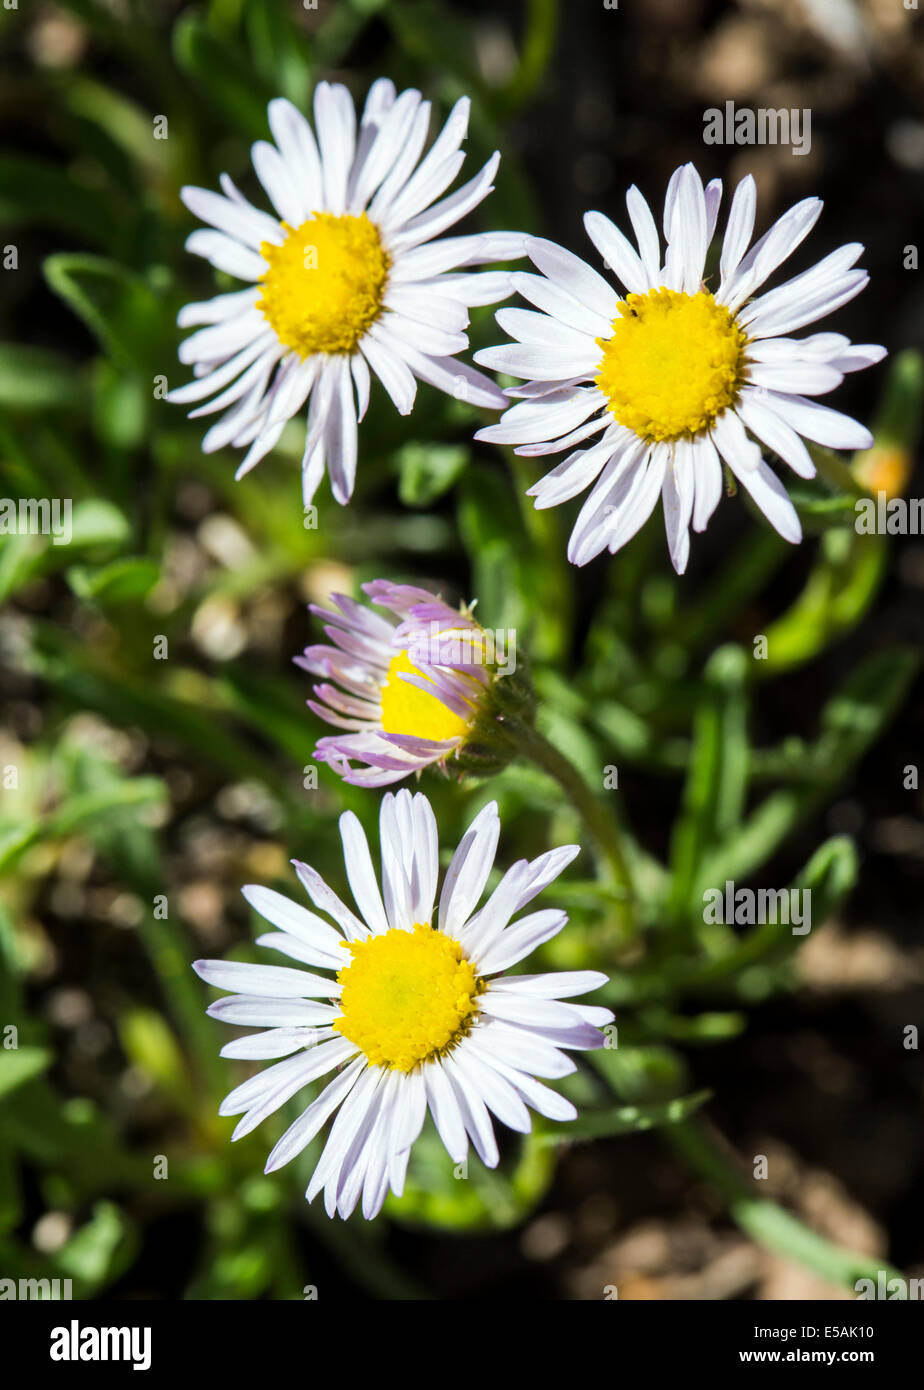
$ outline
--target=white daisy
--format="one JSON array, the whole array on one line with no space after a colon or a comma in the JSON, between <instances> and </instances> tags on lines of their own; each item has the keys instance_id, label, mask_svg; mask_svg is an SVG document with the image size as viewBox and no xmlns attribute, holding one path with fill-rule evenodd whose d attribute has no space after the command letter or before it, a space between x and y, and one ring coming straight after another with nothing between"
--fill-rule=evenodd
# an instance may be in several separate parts
<instances>
[{"instance_id":1,"label":"white daisy","mask_svg":"<svg viewBox=\"0 0 924 1390\"><path fill-rule=\"evenodd\" d=\"M605 984L606 976L592 971L504 976L507 970L560 931L568 919L564 912L546 908L512 920L580 851L569 845L512 865L482 907L478 908L494 859L500 829L496 804L487 805L472 821L450 863L439 898L437 925L431 925L438 883L438 836L434 814L426 797L403 791L383 797L380 822L382 888L380 892L365 834L351 811L340 817L346 872L359 914L346 907L313 868L293 860L300 880L323 917L262 886L244 887L246 900L277 929L257 939L310 969L214 961L196 961L194 968L207 983L232 992L209 1007L211 1017L263 1030L228 1043L221 1055L254 1060L283 1059L237 1086L219 1107L222 1115L243 1115L231 1138L247 1134L310 1083L336 1069L337 1074L286 1131L268 1157L267 1173L293 1160L335 1114L330 1133L305 1195L310 1202L323 1188L328 1215L350 1216L360 1197L365 1218L377 1215L389 1189L401 1195L409 1156L428 1111L453 1162L465 1160L470 1141L484 1164L495 1167L499 1156L490 1113L519 1133L531 1130L528 1107L557 1122L576 1118L575 1107L536 1078L560 1078L576 1068L562 1049L595 1049L604 1043L599 1027L613 1019L609 1009L560 1002Z\"/></svg>"},{"instance_id":2,"label":"white daisy","mask_svg":"<svg viewBox=\"0 0 924 1390\"><path fill-rule=\"evenodd\" d=\"M250 205L225 174L221 178L222 194L186 186L182 201L211 228L192 232L186 247L220 270L248 282L247 288L183 307L179 326L204 325L180 347L180 359L194 366L196 380L169 393L169 400L184 404L212 399L191 412L192 417L224 411L203 439L203 450L250 446L236 474L243 476L275 446L286 424L308 402L303 469L304 501L309 505L327 467L334 496L343 505L352 495L357 461L357 427L368 406L371 373L378 377L401 414L411 413L418 378L477 405L500 408L506 401L493 382L453 356L466 348L470 306L498 302L510 293L509 275L498 271L467 275L461 268L521 256L524 238L516 234L490 233L435 240L490 194L499 156L496 152L475 179L443 198L465 160L459 148L467 133L469 100L461 97L424 158L431 107L415 89L397 95L390 79L379 79L370 89L358 128L352 99L345 86L319 83L314 98L315 134L305 117L285 98L269 103L268 120L275 144L258 141L251 150L254 169L276 212L273 216Z\"/></svg>"},{"instance_id":3,"label":"white daisy","mask_svg":"<svg viewBox=\"0 0 924 1390\"><path fill-rule=\"evenodd\" d=\"M499 311L496 320L517 342L476 353L479 364L529 381L507 395L524 398L476 436L533 456L569 451L567 457L529 490L538 508L555 507L594 485L571 534L568 557L581 566L605 549L615 552L638 532L662 496L670 554L676 570L683 573L689 554L689 528L704 530L722 494L723 460L779 533L791 543L802 539L799 518L781 482L762 457L766 448L804 478L816 472L802 437L833 448L863 449L873 441L859 423L810 399L838 387L845 374L882 360L884 347L853 345L841 334L823 333L800 339L785 336L846 304L868 284L866 272L853 267L863 248L858 242L843 246L803 273L755 299L750 297L804 240L822 210L819 198L808 198L789 210L748 250L755 221L756 191L751 175L739 183L730 207L714 293L703 282L706 255L715 229L722 189L718 179L705 187L690 163L673 173L664 208L665 261L654 217L637 187L629 188L626 203L639 250L599 211L584 216L588 236L627 292L623 297L589 265L551 242L529 238L526 252L541 274L513 274L514 288L540 312L513 308Z\"/></svg>"}]
</instances>

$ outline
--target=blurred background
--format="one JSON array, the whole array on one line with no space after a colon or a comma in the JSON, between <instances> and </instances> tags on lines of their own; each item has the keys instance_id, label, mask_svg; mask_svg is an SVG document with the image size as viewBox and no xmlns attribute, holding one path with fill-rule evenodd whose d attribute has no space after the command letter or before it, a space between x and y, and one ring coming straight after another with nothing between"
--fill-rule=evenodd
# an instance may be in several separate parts
<instances>
[{"instance_id":1,"label":"blurred background","mask_svg":"<svg viewBox=\"0 0 924 1390\"><path fill-rule=\"evenodd\" d=\"M624 1121L611 1137L560 1147L546 1134L506 1146L501 1169L456 1181L443 1150L423 1137L406 1197L373 1225L333 1223L303 1202L304 1168L262 1177L272 1124L233 1147L217 1102L245 1072L217 1055L228 1033L203 1013L210 997L188 967L199 955L256 958L241 883L257 880L298 896L288 858L306 858L343 890L336 816L348 806L372 829L379 799L312 770L317 724L291 657L319 635L305 605L379 575L431 584L455 599L477 599L486 626L512 627L533 661L544 729L599 790L611 764L638 843L672 870L644 905L642 935L630 937L593 882L590 851L556 892L573 925L543 953L547 968L604 967L621 1034L608 1081L624 1101L645 1106L710 1091L704 1111L742 1156L767 1155L766 1194L833 1241L924 1276L922 1069L905 1029L924 1023L924 828L916 768L921 757L924 548L918 536L856 537L851 499L822 484L793 486L808 539L792 551L737 499L724 501L679 583L669 569L659 513L625 553L575 573L563 558L575 507L536 515L522 494L539 473L531 462L471 441L479 414L424 387L408 421L374 390L352 506L341 510L321 488L318 529L304 529L298 479L300 426L241 484L231 454L201 455L201 425L161 398L187 376L176 360L178 307L216 291L214 272L182 249L193 223L177 197L184 182L213 187L224 169L259 202L248 147L266 134L266 101L283 93L305 109L319 77L346 82L359 102L377 75L424 90L440 119L463 91L474 100L465 176L500 148L498 186L471 224L534 231L588 255L580 217L593 206L625 225L624 190L635 181L656 208L672 169L691 158L704 178L758 180L758 233L798 198L819 193L823 218L785 270L795 274L846 240L864 241L871 284L829 327L891 350L886 364L846 379L833 404L876 427L877 449L849 464L849 485L915 497L924 289L915 249L924 198L923 41L919 13L896 0L623 0L623 4L422 0L228 0L190 5L159 0L26 0L0 11L0 493L73 499L73 541L0 534L0 1277L71 1277L77 1298L296 1298L313 1284L322 1296L597 1299L614 1283L624 1299L850 1298L849 1289L764 1248L728 1220L720 1193L687 1164L669 1134ZM501 802L501 866L582 833L553 783L518 763L485 785L425 777L447 851L485 799ZM738 953L736 939L705 940L686 848L694 841L715 871L758 886L813 885L816 927L805 941ZM703 112L730 99L739 106L811 109L811 150L704 145ZM691 767L731 792L724 824L706 823L683 780ZM473 311L472 347L499 340L490 309ZM593 1108L599 1079L581 1072L573 1094ZM755 634L769 635L769 660L748 662Z\"/></svg>"}]
</instances>

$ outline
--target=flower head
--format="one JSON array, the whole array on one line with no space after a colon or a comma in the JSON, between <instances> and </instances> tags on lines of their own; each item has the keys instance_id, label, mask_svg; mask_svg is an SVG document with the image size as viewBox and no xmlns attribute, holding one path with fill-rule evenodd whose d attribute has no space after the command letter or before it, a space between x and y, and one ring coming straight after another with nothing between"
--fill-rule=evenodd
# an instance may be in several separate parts
<instances>
[{"instance_id":1,"label":"flower head","mask_svg":"<svg viewBox=\"0 0 924 1390\"><path fill-rule=\"evenodd\" d=\"M254 1060L283 1059L233 1089L219 1108L222 1115L242 1115L232 1138L245 1136L311 1082L337 1072L288 1129L268 1156L267 1173L291 1161L336 1116L306 1193L309 1202L323 1189L328 1215L350 1216L360 1198L367 1219L378 1214L389 1188L400 1196L411 1150L429 1110L446 1150L456 1163L465 1160L470 1140L483 1163L494 1168L499 1156L490 1113L522 1134L532 1128L527 1106L556 1121L574 1119L575 1106L536 1077L559 1078L575 1070L564 1050L597 1048L605 1041L598 1029L613 1018L608 1009L560 1002L599 987L607 977L592 971L506 976L502 974L562 929L567 914L549 908L516 917L579 853L571 845L513 864L479 910L493 862L501 825L493 802L474 818L452 858L439 897L437 923L432 923L438 883L438 829L427 798L404 791L383 797L380 825L382 869L380 892L364 831L351 811L340 818L346 870L359 915L346 906L309 865L294 862L299 878L322 917L269 889L252 885L243 890L248 901L275 929L257 940L309 969L199 960L194 967L203 980L230 993L207 1011L225 1022L261 1029L225 1045L221 1055Z\"/></svg>"},{"instance_id":2,"label":"flower head","mask_svg":"<svg viewBox=\"0 0 924 1390\"><path fill-rule=\"evenodd\" d=\"M168 399L184 405L202 401L191 416L224 412L202 441L204 451L249 446L236 475L243 476L275 446L287 422L308 403L303 468L304 502L309 505L327 467L334 496L343 505L352 495L357 464L358 424L367 409L372 374L378 377L401 414L412 411L418 378L477 405L500 408L505 397L489 379L454 357L469 345L465 334L471 305L495 303L511 293L505 272L464 273L463 268L522 255L523 237L496 232L436 240L491 193L498 154L464 187L443 197L462 167L470 101L461 97L425 156L431 105L415 89L398 94L389 79L372 85L358 126L352 99L344 86L319 83L314 98L315 127L285 98L272 101L267 112L274 144L259 140L251 150L255 172L275 210L274 216L253 207L224 174L221 194L189 186L181 191L187 207L210 226L191 234L186 247L249 286L182 309L180 327L204 325L181 345L180 360L193 365L196 380L171 392Z\"/></svg>"},{"instance_id":3,"label":"flower head","mask_svg":"<svg viewBox=\"0 0 924 1390\"><path fill-rule=\"evenodd\" d=\"M839 308L863 289L869 277L854 265L863 248L849 243L775 289L751 298L806 237L821 211L821 200L809 197L785 213L749 250L756 212L755 181L748 175L737 187L730 208L714 291L703 282L706 255L715 229L723 187L717 179L705 187L691 164L676 170L668 185L663 220L665 252L651 211L637 188L630 188L626 202L638 249L599 211L586 214L585 227L597 250L625 288L623 296L585 262L547 240L528 239L526 252L541 274L513 274L513 285L535 310L501 309L496 320L517 342L476 353L478 363L528 380L507 395L523 398L477 438L517 446L516 452L530 457L568 451L567 457L529 490L539 509L559 505L593 486L571 534L568 557L581 566L606 549L614 553L642 528L661 495L671 559L682 574L689 558L689 528L704 530L722 495L723 462L782 536L793 543L801 539L800 521L784 487L762 455L768 449L805 479L816 472L803 438L836 448L868 448L870 432L849 418L810 399L838 387L846 373L878 362L885 348L853 345L840 333L820 333L800 339L784 336Z\"/></svg>"},{"instance_id":4,"label":"flower head","mask_svg":"<svg viewBox=\"0 0 924 1390\"><path fill-rule=\"evenodd\" d=\"M505 666L499 669L496 636L479 625L468 610L454 609L430 591L381 579L362 586L373 603L389 612L388 618L344 595L333 595L334 611L312 606L333 645L311 645L294 661L309 673L323 677L308 705L318 716L346 732L320 739L314 754L349 782L364 786L385 786L435 763L444 770L450 757L460 769L496 770L512 756L513 746L497 716L503 708L518 707L521 713L532 714L529 683L513 673L514 654L505 642Z\"/></svg>"}]
</instances>

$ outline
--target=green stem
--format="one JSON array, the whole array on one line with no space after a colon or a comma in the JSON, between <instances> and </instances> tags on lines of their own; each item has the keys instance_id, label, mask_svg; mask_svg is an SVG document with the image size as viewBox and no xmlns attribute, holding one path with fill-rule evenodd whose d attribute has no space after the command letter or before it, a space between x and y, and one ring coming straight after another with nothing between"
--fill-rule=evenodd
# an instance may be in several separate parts
<instances>
[{"instance_id":1,"label":"green stem","mask_svg":"<svg viewBox=\"0 0 924 1390\"><path fill-rule=\"evenodd\" d=\"M724 1199L730 1216L743 1231L766 1249L799 1263L829 1281L856 1291L858 1279L871 1279L875 1285L880 1274L887 1280L905 1277L881 1259L845 1249L824 1238L776 1203L754 1195L751 1184L724 1140L709 1124L690 1118L662 1128L664 1137L701 1177L708 1181Z\"/></svg>"},{"instance_id":2,"label":"green stem","mask_svg":"<svg viewBox=\"0 0 924 1390\"><path fill-rule=\"evenodd\" d=\"M613 871L618 883L633 892L633 879L618 819L604 808L573 764L541 734L532 726L518 721L515 730L522 753L557 782L577 811Z\"/></svg>"}]
</instances>

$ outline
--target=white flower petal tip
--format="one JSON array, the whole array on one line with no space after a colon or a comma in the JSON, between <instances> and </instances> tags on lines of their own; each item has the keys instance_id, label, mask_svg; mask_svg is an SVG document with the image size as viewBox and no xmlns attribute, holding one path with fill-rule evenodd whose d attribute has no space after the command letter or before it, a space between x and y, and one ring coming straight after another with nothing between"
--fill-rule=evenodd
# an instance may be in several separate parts
<instances>
[{"instance_id":1,"label":"white flower petal tip","mask_svg":"<svg viewBox=\"0 0 924 1390\"><path fill-rule=\"evenodd\" d=\"M321 1192L328 1215L346 1217L360 1204L365 1218L375 1217L390 1190L400 1197L410 1154L428 1112L453 1163L465 1160L470 1144L488 1168L500 1161L493 1119L523 1134L531 1129L530 1109L562 1123L576 1117L572 1103L538 1078L556 1080L576 1069L569 1052L601 1047L610 1009L567 1002L608 983L598 971L504 974L566 925L566 913L550 909L522 912L574 859L579 847L567 845L513 865L482 903L501 831L496 802L483 807L462 837L438 893L439 851L436 821L426 797L403 790L383 797L380 824L380 873L376 872L364 831L352 812L341 817L345 865L357 911L347 906L309 865L293 861L316 912L258 884L245 887L245 898L276 929L259 940L299 965L254 965L233 961L196 961L193 968L208 984L228 992L206 1011L223 1022L256 1029L222 1047L222 1056L271 1063L234 1087L220 1105L219 1115L239 1117L231 1139L242 1138L311 1084L320 1083L267 1158L264 1172L270 1174L296 1158L329 1121L331 1129L305 1195L310 1202ZM383 978L401 986L384 991Z\"/></svg>"},{"instance_id":2,"label":"white flower petal tip","mask_svg":"<svg viewBox=\"0 0 924 1390\"><path fill-rule=\"evenodd\" d=\"M702 279L723 196L719 180L704 186L693 164L685 164L669 180L660 227L643 196L633 185L626 196L632 239L600 211L586 212L584 226L603 264L604 274L549 240L528 236L524 249L536 272L514 272L511 284L530 308L503 308L495 317L511 341L477 352L478 364L521 379L501 420L478 431L478 440L512 447L521 457L561 454L562 460L527 490L538 509L556 506L587 493L569 542L568 559L579 567L628 543L647 521L661 496L671 562L679 574L689 567L690 532L704 532L722 496L722 465L727 465L773 527L794 544L802 537L797 515L766 458L770 455L804 479L816 474L805 440L847 450L868 447L869 431L846 416L818 404L815 398L839 387L847 373L876 364L886 353L877 345L853 345L841 334L823 332L800 338L787 336L835 311L862 291L869 277L855 266L863 246L849 242L807 270L764 292L762 287L809 234L821 211L821 200L809 197L790 209L755 242L756 185L749 174L734 189L720 248L718 285L710 290Z\"/></svg>"},{"instance_id":3,"label":"white flower petal tip","mask_svg":"<svg viewBox=\"0 0 924 1390\"><path fill-rule=\"evenodd\" d=\"M178 325L197 328L180 346L179 359L194 368L195 380L168 393L168 399L180 406L208 401L192 413L222 413L202 443L206 453L230 447L248 450L235 475L240 479L276 446L286 422L304 412L307 421L302 494L307 507L326 472L336 501L345 505L352 496L358 459L358 426L368 403L370 376L376 376L402 416L412 412L418 380L485 409L503 409L507 399L491 380L455 358L469 346L464 332L471 306L500 302L512 292L509 273L470 268L523 257L526 237L506 232L443 236L490 194L500 157L496 152L472 180L450 193L463 164L469 101L461 99L427 150L430 105L413 89L396 95L391 84L374 83L359 121L346 87L322 82L315 91L314 125L283 97L270 102L267 115L273 143L261 139L252 146L252 164L273 211L263 211L247 201L225 174L221 193L185 185L179 194L187 209L207 225L189 236L186 249L247 283L247 288L181 309Z\"/></svg>"}]
</instances>

